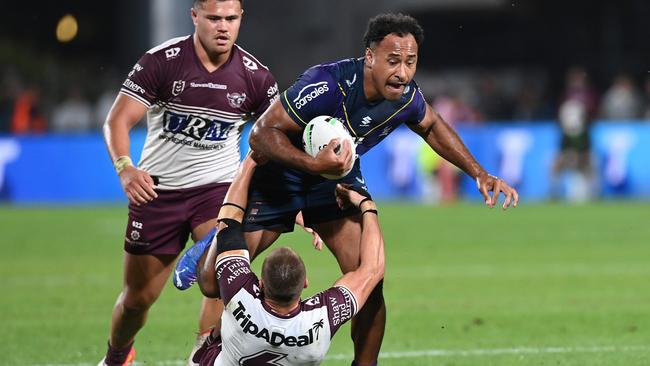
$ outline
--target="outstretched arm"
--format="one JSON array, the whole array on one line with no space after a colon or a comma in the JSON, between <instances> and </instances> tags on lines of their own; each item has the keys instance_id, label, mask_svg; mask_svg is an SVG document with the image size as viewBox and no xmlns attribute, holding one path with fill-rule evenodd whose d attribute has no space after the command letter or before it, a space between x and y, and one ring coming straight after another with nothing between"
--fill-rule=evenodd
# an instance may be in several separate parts
<instances>
[{"instance_id":1,"label":"outstretched arm","mask_svg":"<svg viewBox=\"0 0 650 366\"><path fill-rule=\"evenodd\" d=\"M225 197L223 205L219 212L218 219L217 232L221 231L228 226L228 220L233 220L240 224L243 220L244 212L247 202L249 185L254 171L257 164L249 154L243 162ZM215 265L219 256L238 251L248 251L244 248L222 252L219 248L227 243L215 243L216 235L213 240L213 245L210 246L209 250L199 263L198 283L203 294L207 297L215 298L220 296L219 286L216 277Z\"/></svg>"},{"instance_id":2,"label":"outstretched arm","mask_svg":"<svg viewBox=\"0 0 650 366\"><path fill-rule=\"evenodd\" d=\"M512 203L515 208L518 203L518 192L504 181L490 174L476 161L455 131L444 121L440 115L427 105L424 119L419 124L409 127L415 132L421 136L432 149L436 151L439 155L459 168L476 180L478 188L485 200L486 204L493 208L497 203L500 193L504 193L505 199L503 206L505 210ZM492 196L488 193L492 190Z\"/></svg>"},{"instance_id":3,"label":"outstretched arm","mask_svg":"<svg viewBox=\"0 0 650 366\"><path fill-rule=\"evenodd\" d=\"M341 207L346 207L351 205L360 209L361 213L362 227L360 249L360 266L355 270L347 273L334 284L343 286L350 290L356 299L359 309L364 305L368 297L375 287L383 277L385 268L384 247L384 240L379 225L377 215L376 206L373 201L357 192L349 189L339 184L336 188L337 201Z\"/></svg>"},{"instance_id":4,"label":"outstretched arm","mask_svg":"<svg viewBox=\"0 0 650 366\"><path fill-rule=\"evenodd\" d=\"M333 140L314 158L294 146L290 141L290 137L301 138L302 130L289 116L279 101L275 101L257 121L252 129L249 142L252 149L269 159L280 162L284 165L316 175L326 173L324 174L340 175L347 171L354 161L352 148L349 144L344 142L340 155L335 154L335 148L339 145L339 141Z\"/></svg>"}]
</instances>

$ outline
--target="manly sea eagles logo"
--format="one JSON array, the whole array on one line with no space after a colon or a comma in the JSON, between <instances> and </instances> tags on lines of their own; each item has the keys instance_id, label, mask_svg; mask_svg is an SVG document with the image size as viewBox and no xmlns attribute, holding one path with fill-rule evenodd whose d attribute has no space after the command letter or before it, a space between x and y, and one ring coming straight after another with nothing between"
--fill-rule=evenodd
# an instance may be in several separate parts
<instances>
[{"instance_id":1,"label":"manly sea eagles logo","mask_svg":"<svg viewBox=\"0 0 650 366\"><path fill-rule=\"evenodd\" d=\"M229 103L231 107L235 108L239 108L245 100L246 98L246 94L244 93L227 93L227 98Z\"/></svg>"},{"instance_id":2,"label":"manly sea eagles logo","mask_svg":"<svg viewBox=\"0 0 650 366\"><path fill-rule=\"evenodd\" d=\"M175 96L177 96L184 90L185 86L185 81L183 80L178 80L173 82L172 93Z\"/></svg>"}]
</instances>

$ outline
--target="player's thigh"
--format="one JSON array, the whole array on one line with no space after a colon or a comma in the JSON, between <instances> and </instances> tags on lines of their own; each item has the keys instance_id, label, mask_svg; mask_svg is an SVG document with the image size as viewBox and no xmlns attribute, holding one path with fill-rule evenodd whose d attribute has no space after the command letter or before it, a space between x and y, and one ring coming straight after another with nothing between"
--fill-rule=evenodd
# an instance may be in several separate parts
<instances>
[{"instance_id":1,"label":"player's thigh","mask_svg":"<svg viewBox=\"0 0 650 366\"><path fill-rule=\"evenodd\" d=\"M336 258L343 274L358 268L359 264L361 228L358 214L341 218L337 220L312 225L314 229L321 237L326 245Z\"/></svg>"},{"instance_id":2,"label":"player's thigh","mask_svg":"<svg viewBox=\"0 0 650 366\"><path fill-rule=\"evenodd\" d=\"M165 285L173 267L175 255L139 255L131 254L127 252L124 259L124 286L122 296L122 301L127 307L136 308L146 308L155 302Z\"/></svg>"},{"instance_id":3,"label":"player's thigh","mask_svg":"<svg viewBox=\"0 0 650 366\"><path fill-rule=\"evenodd\" d=\"M357 208L351 206L343 210L337 205L335 194L336 185L341 184L350 185L360 190L367 192L367 187L361 172L358 159L353 168L348 175L343 178L335 180L322 179L316 184L309 186L305 196L305 204L302 209L305 226L313 228L320 224L335 222L347 217L358 216L360 212ZM328 225L321 225L326 229ZM333 227L330 231L338 228Z\"/></svg>"},{"instance_id":4,"label":"player's thigh","mask_svg":"<svg viewBox=\"0 0 650 366\"><path fill-rule=\"evenodd\" d=\"M217 224L217 219L215 216L215 218L207 221L200 224L192 230L192 239L195 243L196 242L204 238Z\"/></svg>"},{"instance_id":5,"label":"player's thigh","mask_svg":"<svg viewBox=\"0 0 650 366\"><path fill-rule=\"evenodd\" d=\"M194 188L185 192L186 204L189 208L191 215L189 220L192 232L192 238L195 242L205 237L216 224L218 215L226 194L230 185L229 183L216 183Z\"/></svg>"},{"instance_id":6,"label":"player's thigh","mask_svg":"<svg viewBox=\"0 0 650 366\"><path fill-rule=\"evenodd\" d=\"M140 205L129 204L128 221L125 233L124 246L125 251L134 255L151 255L155 256L168 255L178 255L183 249L190 233L189 215L182 190L157 190L158 197L148 203Z\"/></svg>"},{"instance_id":7,"label":"player's thigh","mask_svg":"<svg viewBox=\"0 0 650 366\"><path fill-rule=\"evenodd\" d=\"M258 231L246 232L245 231L244 235L249 251L251 257L251 261L253 260L260 254L270 246L278 239L281 234L281 232L269 230L256 230Z\"/></svg>"},{"instance_id":8,"label":"player's thigh","mask_svg":"<svg viewBox=\"0 0 650 366\"><path fill-rule=\"evenodd\" d=\"M273 231L281 233L293 231L296 214L305 207L305 173L289 169L273 161L257 167L250 182L248 200L243 226L243 232ZM261 242L262 238L256 237L253 242ZM269 235L265 233L264 238Z\"/></svg>"}]
</instances>

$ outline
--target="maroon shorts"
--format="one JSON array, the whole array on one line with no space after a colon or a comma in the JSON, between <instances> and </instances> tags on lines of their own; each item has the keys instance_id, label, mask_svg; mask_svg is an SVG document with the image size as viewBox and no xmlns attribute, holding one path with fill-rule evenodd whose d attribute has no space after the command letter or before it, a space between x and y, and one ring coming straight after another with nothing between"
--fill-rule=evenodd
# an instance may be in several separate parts
<instances>
[{"instance_id":1,"label":"maroon shorts","mask_svg":"<svg viewBox=\"0 0 650 366\"><path fill-rule=\"evenodd\" d=\"M217 217L230 183L216 183L196 187L177 190L156 190L158 197L147 203L139 206L129 203L129 219L126 230L124 247L125 251L132 254L177 255L183 250L192 230L199 225Z\"/></svg>"},{"instance_id":2,"label":"maroon shorts","mask_svg":"<svg viewBox=\"0 0 650 366\"><path fill-rule=\"evenodd\" d=\"M220 336L214 337L211 333L206 339L203 344L196 352L193 357L192 361L200 366L212 366L220 353L222 349L222 341Z\"/></svg>"}]
</instances>

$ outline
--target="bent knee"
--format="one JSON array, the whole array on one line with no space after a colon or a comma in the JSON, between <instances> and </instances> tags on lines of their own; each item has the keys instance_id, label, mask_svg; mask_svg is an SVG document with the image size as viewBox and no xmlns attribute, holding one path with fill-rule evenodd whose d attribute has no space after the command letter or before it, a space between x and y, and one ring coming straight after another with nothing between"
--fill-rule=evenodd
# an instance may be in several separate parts
<instances>
[{"instance_id":1,"label":"bent knee","mask_svg":"<svg viewBox=\"0 0 650 366\"><path fill-rule=\"evenodd\" d=\"M377 304L381 304L384 302L383 289L383 279L378 282L378 283L370 294L368 299L367 302L371 302Z\"/></svg>"},{"instance_id":2,"label":"bent knee","mask_svg":"<svg viewBox=\"0 0 650 366\"><path fill-rule=\"evenodd\" d=\"M220 291L215 279L207 278L199 276L197 281L201 292L205 297L210 298L220 298Z\"/></svg>"},{"instance_id":3,"label":"bent knee","mask_svg":"<svg viewBox=\"0 0 650 366\"><path fill-rule=\"evenodd\" d=\"M120 304L124 310L125 313L139 313L146 312L153 304L156 300L158 296L155 294L143 292L138 292L125 290L118 301L118 304Z\"/></svg>"},{"instance_id":4,"label":"bent knee","mask_svg":"<svg viewBox=\"0 0 650 366\"><path fill-rule=\"evenodd\" d=\"M371 296L377 294L376 296L382 296L383 298L383 289L384 279L382 278L377 284L373 290L371 294Z\"/></svg>"},{"instance_id":5,"label":"bent knee","mask_svg":"<svg viewBox=\"0 0 650 366\"><path fill-rule=\"evenodd\" d=\"M364 308L377 308L383 306L384 302L383 289L383 278L376 286L370 294L365 303Z\"/></svg>"}]
</instances>

